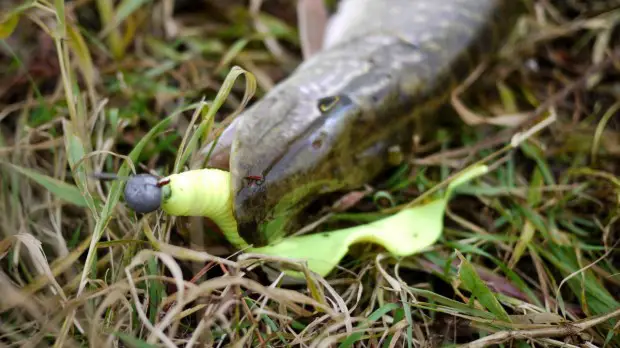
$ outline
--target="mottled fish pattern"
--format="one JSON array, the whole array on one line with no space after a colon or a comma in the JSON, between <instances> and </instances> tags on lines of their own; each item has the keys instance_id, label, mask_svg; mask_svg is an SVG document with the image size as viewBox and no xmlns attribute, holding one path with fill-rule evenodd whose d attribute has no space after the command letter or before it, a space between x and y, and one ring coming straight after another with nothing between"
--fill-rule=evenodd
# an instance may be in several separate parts
<instances>
[{"instance_id":1,"label":"mottled fish pattern","mask_svg":"<svg viewBox=\"0 0 620 348\"><path fill-rule=\"evenodd\" d=\"M495 53L523 9L519 0L344 0L329 28L324 50L312 56L240 116L232 148L230 167L233 177L234 211L242 238L256 246L264 245L292 232L298 227L296 214L321 194L360 187L388 167L387 152L396 145L407 151L414 132L418 132L435 117L433 111L446 102L449 91L466 77L479 62L482 55Z\"/></svg>"}]
</instances>

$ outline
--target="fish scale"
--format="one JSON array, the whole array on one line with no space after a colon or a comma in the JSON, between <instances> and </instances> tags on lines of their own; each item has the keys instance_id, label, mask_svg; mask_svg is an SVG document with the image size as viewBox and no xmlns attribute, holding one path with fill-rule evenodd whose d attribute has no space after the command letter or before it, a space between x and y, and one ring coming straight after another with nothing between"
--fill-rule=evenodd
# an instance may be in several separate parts
<instances>
[{"instance_id":1,"label":"fish scale","mask_svg":"<svg viewBox=\"0 0 620 348\"><path fill-rule=\"evenodd\" d=\"M303 62L295 71L239 116L231 149L230 170L232 175L233 209L241 237L249 243L258 246L269 244L295 231L299 226L299 215L307 205L323 194L359 188L389 167L388 151L396 145L406 152L410 147L413 134L421 132L435 119L435 110L446 102L450 91L471 72L483 56L495 52L523 9L519 0L343 0L327 31L324 49ZM261 177L261 184L249 183L247 177Z\"/></svg>"}]
</instances>

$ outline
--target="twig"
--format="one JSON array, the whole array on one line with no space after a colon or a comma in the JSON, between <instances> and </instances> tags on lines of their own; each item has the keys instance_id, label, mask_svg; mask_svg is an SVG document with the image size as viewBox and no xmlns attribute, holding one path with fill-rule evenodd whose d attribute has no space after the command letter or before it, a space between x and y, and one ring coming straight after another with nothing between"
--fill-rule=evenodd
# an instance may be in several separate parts
<instances>
[{"instance_id":1,"label":"twig","mask_svg":"<svg viewBox=\"0 0 620 348\"><path fill-rule=\"evenodd\" d=\"M528 330L513 330L501 331L461 346L461 348L479 348L499 344L512 339L521 339L544 338L568 336L576 335L610 319L620 316L620 309L616 309L615 311L589 319L573 323L568 323L553 327L539 328Z\"/></svg>"}]
</instances>

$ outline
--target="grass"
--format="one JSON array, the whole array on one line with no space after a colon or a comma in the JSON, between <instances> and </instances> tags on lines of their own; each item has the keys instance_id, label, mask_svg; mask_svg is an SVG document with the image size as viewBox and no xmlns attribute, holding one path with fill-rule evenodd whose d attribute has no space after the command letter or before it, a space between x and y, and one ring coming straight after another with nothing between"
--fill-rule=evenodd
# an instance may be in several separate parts
<instances>
[{"instance_id":1,"label":"grass","mask_svg":"<svg viewBox=\"0 0 620 348\"><path fill-rule=\"evenodd\" d=\"M321 228L368 222L380 211L388 212L419 201L469 165L484 160L492 169L491 173L458 189L463 193L450 202L442 238L430 251L397 260L369 245L356 246L335 272L324 278L308 274L304 283L290 285L266 276L258 264L279 264L304 270L291 261L272 258L239 258L203 220L173 219L158 213L139 219L121 202L122 181L93 180L90 174L105 171L123 177L137 171L173 172L200 165L195 151L214 137L228 120L289 73L301 60L292 8L266 3L258 14L234 3L209 10L200 7L174 13L167 10L168 1L81 1L38 1L17 2L3 12L0 86L0 342L6 346L227 346L397 347L461 345L466 347L503 346L619 347L620 287L617 250L620 212L620 128L617 98L619 9L594 13L582 2L529 1L530 10L497 61L487 67L453 102L454 119L485 121L491 115L498 124L472 127L459 122L442 128L418 149L415 158L385 181L370 183L383 189L355 201L348 211L335 211ZM533 115L535 122L516 136L503 115ZM254 29L253 20L262 20L261 30Z\"/></svg>"}]
</instances>

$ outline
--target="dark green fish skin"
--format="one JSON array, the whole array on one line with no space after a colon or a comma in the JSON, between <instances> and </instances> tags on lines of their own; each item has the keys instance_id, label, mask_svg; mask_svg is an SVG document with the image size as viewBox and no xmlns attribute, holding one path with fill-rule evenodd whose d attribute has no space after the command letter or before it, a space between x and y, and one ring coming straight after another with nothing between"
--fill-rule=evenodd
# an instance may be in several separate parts
<instances>
[{"instance_id":1,"label":"dark green fish skin","mask_svg":"<svg viewBox=\"0 0 620 348\"><path fill-rule=\"evenodd\" d=\"M394 146L409 150L413 134L425 131L423 126L435 118L434 111L447 101L450 91L468 75L486 55L496 53L524 8L519 0L347 0L330 30L331 35L324 50L301 64L296 71L240 116L232 147L230 168L233 178L234 211L241 237L254 246L264 246L296 231L298 224L297 215L310 203L322 194L358 188L389 167L387 150Z\"/></svg>"}]
</instances>

